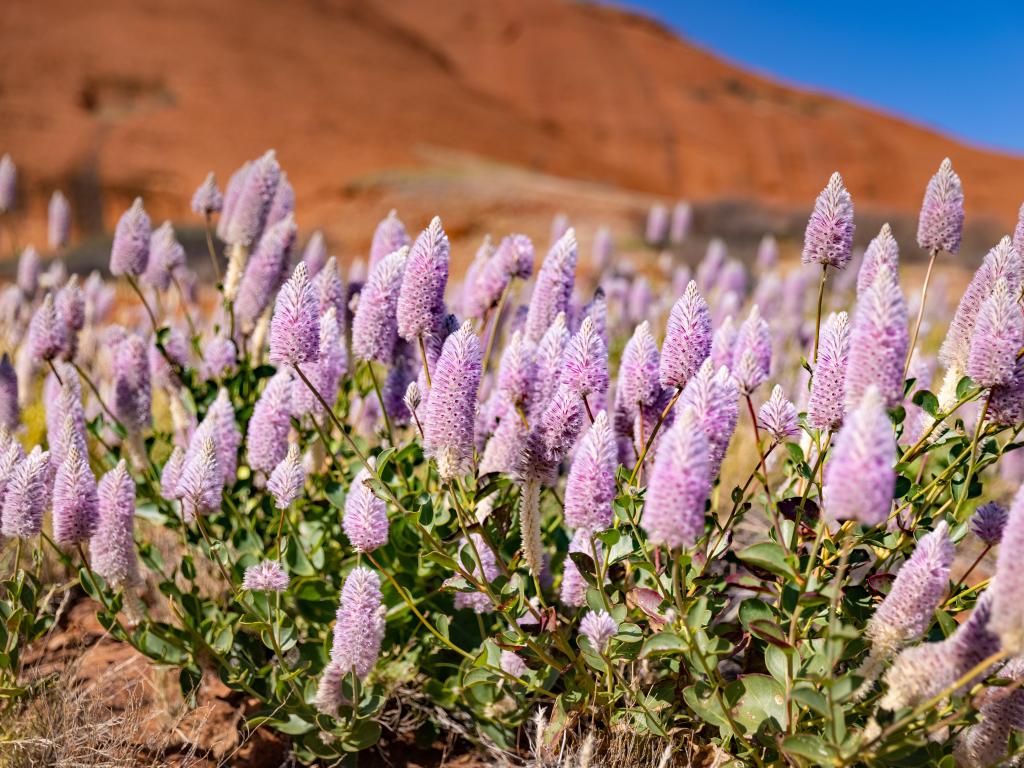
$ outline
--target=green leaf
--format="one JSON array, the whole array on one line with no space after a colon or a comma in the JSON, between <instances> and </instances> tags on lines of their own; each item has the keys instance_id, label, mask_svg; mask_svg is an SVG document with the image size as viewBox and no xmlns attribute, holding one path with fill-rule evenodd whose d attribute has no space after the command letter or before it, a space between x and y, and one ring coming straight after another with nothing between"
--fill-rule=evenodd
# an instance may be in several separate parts
<instances>
[{"instance_id":1,"label":"green leaf","mask_svg":"<svg viewBox=\"0 0 1024 768\"><path fill-rule=\"evenodd\" d=\"M957 400L962 399L974 388L974 384L970 377L965 376L959 380L956 390Z\"/></svg>"},{"instance_id":2,"label":"green leaf","mask_svg":"<svg viewBox=\"0 0 1024 768\"><path fill-rule=\"evenodd\" d=\"M359 752L376 744L381 735L381 727L375 720L360 720L354 724L352 728L342 741L343 748L349 752Z\"/></svg>"},{"instance_id":3,"label":"green leaf","mask_svg":"<svg viewBox=\"0 0 1024 768\"><path fill-rule=\"evenodd\" d=\"M835 765L838 760L838 753L819 736L808 734L796 734L784 738L782 744L783 751L791 755L805 758L818 765Z\"/></svg>"},{"instance_id":4,"label":"green leaf","mask_svg":"<svg viewBox=\"0 0 1024 768\"><path fill-rule=\"evenodd\" d=\"M584 552L570 552L569 556L588 585L598 587L596 568L594 560Z\"/></svg>"},{"instance_id":5,"label":"green leaf","mask_svg":"<svg viewBox=\"0 0 1024 768\"><path fill-rule=\"evenodd\" d=\"M766 721L774 720L776 727L781 727L786 722L785 701L785 690L780 682L766 675L752 674L740 678L729 685L727 689L727 700L732 700L731 689L735 686L741 693L738 703L734 710L734 717L740 725L745 726L752 734Z\"/></svg>"},{"instance_id":6,"label":"green leaf","mask_svg":"<svg viewBox=\"0 0 1024 768\"><path fill-rule=\"evenodd\" d=\"M653 655L668 654L686 651L686 643L677 634L670 632L662 632L649 637L644 643L640 655L642 659Z\"/></svg>"},{"instance_id":7,"label":"green leaf","mask_svg":"<svg viewBox=\"0 0 1024 768\"><path fill-rule=\"evenodd\" d=\"M914 395L912 399L913 403L921 408L932 417L936 417L939 412L939 402L936 396L928 390L918 390Z\"/></svg>"},{"instance_id":8,"label":"green leaf","mask_svg":"<svg viewBox=\"0 0 1024 768\"><path fill-rule=\"evenodd\" d=\"M788 578L796 578L797 574L791 565L787 562L784 550L779 544L772 542L761 542L748 547L736 555L740 560L751 565Z\"/></svg>"}]
</instances>

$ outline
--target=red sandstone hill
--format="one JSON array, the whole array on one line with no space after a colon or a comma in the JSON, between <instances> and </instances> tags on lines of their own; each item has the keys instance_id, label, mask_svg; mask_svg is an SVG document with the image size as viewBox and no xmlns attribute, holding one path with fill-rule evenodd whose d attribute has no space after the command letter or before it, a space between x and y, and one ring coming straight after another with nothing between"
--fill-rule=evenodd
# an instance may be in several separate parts
<instances>
[{"instance_id":1,"label":"red sandstone hill","mask_svg":"<svg viewBox=\"0 0 1024 768\"><path fill-rule=\"evenodd\" d=\"M411 181L420 209L476 205L497 185L520 185L517 205L559 207L567 192L553 176L587 182L578 196L595 199L613 188L700 201L751 199L804 213L832 170L841 169L861 211L913 214L927 179L944 155L951 155L966 184L969 217L994 219L1008 228L1024 193L1024 159L971 148L928 130L835 98L801 91L752 75L686 42L650 20L617 9L568 0L7 0L0 9L0 151L10 152L21 169L23 210L35 235L49 193L59 187L70 193L83 231L100 231L140 192L155 215L185 219L190 192L210 168L224 181L235 165L274 146L297 191L301 223L352 237L351 206L369 201L375 213L396 199L389 189ZM508 196L485 203L510 216ZM359 231L368 237L373 221L359 221Z\"/></svg>"}]
</instances>

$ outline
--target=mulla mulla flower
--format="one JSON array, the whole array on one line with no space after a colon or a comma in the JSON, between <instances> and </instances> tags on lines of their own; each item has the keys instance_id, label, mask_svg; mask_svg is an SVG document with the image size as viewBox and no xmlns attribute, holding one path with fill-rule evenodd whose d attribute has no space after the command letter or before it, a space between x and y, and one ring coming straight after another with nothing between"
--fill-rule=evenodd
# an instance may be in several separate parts
<instances>
[{"instance_id":1,"label":"mulla mulla flower","mask_svg":"<svg viewBox=\"0 0 1024 768\"><path fill-rule=\"evenodd\" d=\"M196 516L213 511L220 506L223 483L223 475L218 465L215 439L208 428L203 436L198 435L198 447L185 462L178 485L178 492L182 501L182 511L185 522L191 522Z\"/></svg>"},{"instance_id":2,"label":"mulla mulla flower","mask_svg":"<svg viewBox=\"0 0 1024 768\"><path fill-rule=\"evenodd\" d=\"M67 199L61 191L57 190L53 192L48 205L48 244L51 249L56 250L66 247L69 239L71 216L70 206Z\"/></svg>"},{"instance_id":3,"label":"mulla mulla flower","mask_svg":"<svg viewBox=\"0 0 1024 768\"><path fill-rule=\"evenodd\" d=\"M895 272L883 266L867 291L858 298L850 332L850 342L844 389L845 406L847 413L856 407L869 387L876 387L887 408L894 408L902 401L904 386L904 366L909 345L909 335L906 305Z\"/></svg>"},{"instance_id":4,"label":"mulla mulla flower","mask_svg":"<svg viewBox=\"0 0 1024 768\"><path fill-rule=\"evenodd\" d=\"M818 361L811 383L811 388L808 406L808 423L818 429L837 430L843 422L845 410L845 381L849 358L850 336L848 317L846 311L830 314L822 329Z\"/></svg>"},{"instance_id":5,"label":"mulla mulla flower","mask_svg":"<svg viewBox=\"0 0 1024 768\"><path fill-rule=\"evenodd\" d=\"M694 376L703 362L711 354L712 334L711 317L707 303L699 293L696 282L690 280L682 297L677 300L672 308L667 322L665 338L661 353L659 375L662 386L681 389Z\"/></svg>"},{"instance_id":6,"label":"mulla mulla flower","mask_svg":"<svg viewBox=\"0 0 1024 768\"><path fill-rule=\"evenodd\" d=\"M265 226L269 228L286 217L294 214L295 204L295 194L292 186L288 179L287 173L282 171L278 184L276 188L267 215Z\"/></svg>"},{"instance_id":7,"label":"mulla mulla flower","mask_svg":"<svg viewBox=\"0 0 1024 768\"><path fill-rule=\"evenodd\" d=\"M64 323L57 313L53 294L49 292L33 316L29 327L27 344L29 352L34 359L40 363L53 360L63 351L68 344L68 331Z\"/></svg>"},{"instance_id":8,"label":"mulla mulla flower","mask_svg":"<svg viewBox=\"0 0 1024 768\"><path fill-rule=\"evenodd\" d=\"M960 178L953 169L949 158L945 158L934 176L928 182L920 211L917 238L918 245L922 248L934 251L945 251L951 254L958 254L964 223L964 197Z\"/></svg>"},{"instance_id":9,"label":"mulla mulla flower","mask_svg":"<svg viewBox=\"0 0 1024 768\"><path fill-rule=\"evenodd\" d=\"M16 198L17 176L17 169L9 154L4 154L0 159L0 213L6 213L13 210Z\"/></svg>"},{"instance_id":10,"label":"mulla mulla flower","mask_svg":"<svg viewBox=\"0 0 1024 768\"><path fill-rule=\"evenodd\" d=\"M565 313L559 313L546 331L537 347L536 356L537 367L535 392L532 400L531 419L538 415L548 403L558 387L563 369L563 359L571 337L567 327Z\"/></svg>"},{"instance_id":11,"label":"mulla mulla flower","mask_svg":"<svg viewBox=\"0 0 1024 768\"><path fill-rule=\"evenodd\" d=\"M383 258L374 265L360 294L352 323L352 351L356 359L364 361L376 361L387 364L392 361L398 337L397 319L396 314L400 290L409 252L408 248L404 246Z\"/></svg>"},{"instance_id":12,"label":"mulla mulla flower","mask_svg":"<svg viewBox=\"0 0 1024 768\"><path fill-rule=\"evenodd\" d=\"M39 535L42 530L43 515L50 503L50 454L36 445L30 454L17 464L6 484L2 510L0 531L6 536L28 539Z\"/></svg>"},{"instance_id":13,"label":"mulla mulla flower","mask_svg":"<svg viewBox=\"0 0 1024 768\"><path fill-rule=\"evenodd\" d=\"M320 322L318 301L305 264L300 262L296 267L292 276L281 289L276 301L270 334L270 358L271 363L296 365L317 360L319 356Z\"/></svg>"},{"instance_id":14,"label":"mulla mulla flower","mask_svg":"<svg viewBox=\"0 0 1024 768\"><path fill-rule=\"evenodd\" d=\"M384 545L388 540L389 525L386 504L374 494L366 481L370 479L373 467L372 462L370 467L365 467L358 472L353 480L346 498L342 525L344 533L353 547L358 552L370 552Z\"/></svg>"},{"instance_id":15,"label":"mulla mulla flower","mask_svg":"<svg viewBox=\"0 0 1024 768\"><path fill-rule=\"evenodd\" d=\"M734 344L731 371L742 393L748 396L770 376L772 350L770 329L760 313L759 308L755 305L738 331Z\"/></svg>"},{"instance_id":16,"label":"mulla mulla flower","mask_svg":"<svg viewBox=\"0 0 1024 768\"><path fill-rule=\"evenodd\" d=\"M443 480L451 480L469 471L473 460L474 433L476 402L482 370L482 352L471 322L467 322L446 340L441 354L436 364L426 410L424 444L426 451L437 463L439 474Z\"/></svg>"},{"instance_id":17,"label":"mulla mulla flower","mask_svg":"<svg viewBox=\"0 0 1024 768\"><path fill-rule=\"evenodd\" d=\"M988 502L978 506L970 520L970 529L987 547L995 546L1000 542L1008 519L1009 512L1006 507L996 502Z\"/></svg>"},{"instance_id":18,"label":"mulla mulla flower","mask_svg":"<svg viewBox=\"0 0 1024 768\"><path fill-rule=\"evenodd\" d=\"M160 496L166 500L172 500L181 498L180 481L185 462L185 450L180 446L175 446L162 468L160 480Z\"/></svg>"},{"instance_id":19,"label":"mulla mulla flower","mask_svg":"<svg viewBox=\"0 0 1024 768\"><path fill-rule=\"evenodd\" d=\"M152 231L150 238L149 255L146 270L141 276L142 282L157 290L165 291L170 287L173 274L185 266L186 262L186 256L184 248L177 239L170 221L165 221L161 226Z\"/></svg>"},{"instance_id":20,"label":"mulla mulla flower","mask_svg":"<svg viewBox=\"0 0 1024 768\"><path fill-rule=\"evenodd\" d=\"M732 315L727 315L720 322L712 337L711 359L715 369L724 366L728 368L732 366L733 357L738 330Z\"/></svg>"},{"instance_id":21,"label":"mulla mulla flower","mask_svg":"<svg viewBox=\"0 0 1024 768\"><path fill-rule=\"evenodd\" d=\"M97 527L90 541L90 562L93 570L105 579L112 588L135 585L139 580L138 565L134 537L134 526L136 491L135 485L128 471L125 461L121 460L115 467L104 475L98 484L99 511Z\"/></svg>"},{"instance_id":22,"label":"mulla mulla flower","mask_svg":"<svg viewBox=\"0 0 1024 768\"><path fill-rule=\"evenodd\" d=\"M275 560L266 560L246 568L243 579L242 588L249 591L281 593L287 590L289 583L289 577L281 563Z\"/></svg>"},{"instance_id":23,"label":"mulla mulla flower","mask_svg":"<svg viewBox=\"0 0 1024 768\"><path fill-rule=\"evenodd\" d=\"M234 189L229 185L218 232L223 231L223 239L230 244L248 248L258 242L264 232L282 173L274 150L268 150L264 155L250 164ZM230 205L228 198L233 198Z\"/></svg>"},{"instance_id":24,"label":"mulla mulla flower","mask_svg":"<svg viewBox=\"0 0 1024 768\"><path fill-rule=\"evenodd\" d=\"M618 625L609 613L602 611L589 611L580 622L580 634L588 640L592 649L600 654L604 654L607 650L610 641L618 631Z\"/></svg>"},{"instance_id":25,"label":"mulla mulla flower","mask_svg":"<svg viewBox=\"0 0 1024 768\"><path fill-rule=\"evenodd\" d=\"M999 677L1009 680L1011 684L1002 688L990 687L978 697L981 703L978 709L979 721L967 728L958 738L955 753L957 765L975 768L988 768L1002 763L1006 757L1011 733L1022 729L1024 722L1024 691L1018 686L1024 675L1024 659L1017 657L1009 661L999 672Z\"/></svg>"},{"instance_id":26,"label":"mulla mulla flower","mask_svg":"<svg viewBox=\"0 0 1024 768\"><path fill-rule=\"evenodd\" d=\"M411 247L404 271L396 309L397 328L400 337L411 342L421 339L435 327L445 314L444 295L448 280L450 249L448 238L443 229L440 218L435 216L427 227L417 238Z\"/></svg>"},{"instance_id":27,"label":"mulla mulla flower","mask_svg":"<svg viewBox=\"0 0 1024 768\"><path fill-rule=\"evenodd\" d=\"M39 252L32 246L28 245L22 251L18 259L16 274L16 283L22 294L27 298L34 298L39 287L40 282L41 266Z\"/></svg>"},{"instance_id":28,"label":"mulla mulla flower","mask_svg":"<svg viewBox=\"0 0 1024 768\"><path fill-rule=\"evenodd\" d=\"M800 432L797 419L797 410L793 403L787 398L781 386L777 385L773 388L770 398L761 407L758 412L758 421L761 427L776 441L783 442L788 438L796 435Z\"/></svg>"},{"instance_id":29,"label":"mulla mulla flower","mask_svg":"<svg viewBox=\"0 0 1024 768\"><path fill-rule=\"evenodd\" d=\"M68 448L63 462L57 467L54 479L52 500L53 538L59 544L78 544L88 541L95 531L98 523L99 505L96 480L88 464L88 456L81 453L77 445L72 443Z\"/></svg>"},{"instance_id":30,"label":"mulla mulla flower","mask_svg":"<svg viewBox=\"0 0 1024 768\"><path fill-rule=\"evenodd\" d=\"M114 395L110 404L116 416L130 432L139 432L149 424L151 419L152 389L147 346L145 341L139 335L127 334L116 346L113 353Z\"/></svg>"},{"instance_id":31,"label":"mulla mulla flower","mask_svg":"<svg viewBox=\"0 0 1024 768\"><path fill-rule=\"evenodd\" d=\"M17 375L9 354L5 352L0 359L0 427L9 431L16 429L20 420L20 412Z\"/></svg>"},{"instance_id":32,"label":"mulla mulla flower","mask_svg":"<svg viewBox=\"0 0 1024 768\"><path fill-rule=\"evenodd\" d=\"M498 387L503 397L515 408L528 409L530 400L536 385L536 368L535 351L532 345L527 342L520 331L516 331L507 345L502 355L498 370ZM515 414L508 414L507 418L512 418Z\"/></svg>"},{"instance_id":33,"label":"mulla mulla flower","mask_svg":"<svg viewBox=\"0 0 1024 768\"><path fill-rule=\"evenodd\" d=\"M269 380L256 404L249 422L246 443L248 464L252 469L269 473L284 459L288 449L288 434L291 427L291 406L292 374L284 368Z\"/></svg>"},{"instance_id":34,"label":"mulla mulla flower","mask_svg":"<svg viewBox=\"0 0 1024 768\"><path fill-rule=\"evenodd\" d=\"M303 250L301 261L306 264L310 277L314 278L319 274L326 264L328 260L328 251L326 242L322 231L316 230L310 236Z\"/></svg>"},{"instance_id":35,"label":"mulla mulla flower","mask_svg":"<svg viewBox=\"0 0 1024 768\"><path fill-rule=\"evenodd\" d=\"M608 356L607 350L592 318L585 317L577 334L572 337L563 357L563 369L561 382L583 399L594 393L600 398L607 390L609 385Z\"/></svg>"},{"instance_id":36,"label":"mulla mulla flower","mask_svg":"<svg viewBox=\"0 0 1024 768\"><path fill-rule=\"evenodd\" d=\"M578 251L574 229L569 228L553 245L543 262L537 276L526 319L524 332L527 339L535 343L539 342L559 313L564 312L568 309L575 282L575 273Z\"/></svg>"},{"instance_id":37,"label":"mulla mulla flower","mask_svg":"<svg viewBox=\"0 0 1024 768\"><path fill-rule=\"evenodd\" d=\"M322 316L330 309L335 309L335 318L340 330L347 327L347 294L345 285L337 266L337 259L332 255L316 272L314 280L320 311ZM311 269L310 274L314 274Z\"/></svg>"},{"instance_id":38,"label":"mulla mulla flower","mask_svg":"<svg viewBox=\"0 0 1024 768\"><path fill-rule=\"evenodd\" d=\"M977 317L972 335L966 372L977 386L991 387L1010 383L1014 375L1018 353L1024 344L1024 320L1016 293L1012 293L1006 280L1000 277L995 283L990 294L983 303Z\"/></svg>"},{"instance_id":39,"label":"mulla mulla flower","mask_svg":"<svg viewBox=\"0 0 1024 768\"><path fill-rule=\"evenodd\" d=\"M199 216L209 216L222 210L224 205L224 199L217 185L216 178L214 172L209 172L202 183L195 191L191 199L191 210Z\"/></svg>"},{"instance_id":40,"label":"mulla mulla flower","mask_svg":"<svg viewBox=\"0 0 1024 768\"><path fill-rule=\"evenodd\" d=\"M868 526L879 525L887 519L891 508L895 484L896 443L891 423L878 390L872 386L867 390L838 433L830 461L826 464L824 490L825 508L834 519L852 519Z\"/></svg>"},{"instance_id":41,"label":"mulla mulla flower","mask_svg":"<svg viewBox=\"0 0 1024 768\"><path fill-rule=\"evenodd\" d=\"M331 660L340 665L347 674L355 674L360 680L366 677L378 659L385 629L384 609L379 576L368 568L357 566L347 575L342 589L334 627Z\"/></svg>"},{"instance_id":42,"label":"mulla mulla flower","mask_svg":"<svg viewBox=\"0 0 1024 768\"><path fill-rule=\"evenodd\" d=\"M566 486L564 500L564 515L566 523L574 528L599 531L609 527L613 519L612 503L616 495L616 481L617 451L614 434L605 411L600 411L595 417L593 423L583 437L571 466Z\"/></svg>"},{"instance_id":43,"label":"mulla mulla flower","mask_svg":"<svg viewBox=\"0 0 1024 768\"><path fill-rule=\"evenodd\" d=\"M677 406L680 410L686 408L692 409L697 425L706 436L709 447L710 469L709 474L712 478L716 476L739 419L739 390L735 380L724 365L716 370L712 359L707 359L685 388Z\"/></svg>"},{"instance_id":44,"label":"mulla mulla flower","mask_svg":"<svg viewBox=\"0 0 1024 768\"><path fill-rule=\"evenodd\" d=\"M301 496L305 480L305 472L300 451L298 445L293 443L289 447L287 455L273 470L267 484L267 488L273 496L275 505L279 509L285 509Z\"/></svg>"},{"instance_id":45,"label":"mulla mulla flower","mask_svg":"<svg viewBox=\"0 0 1024 768\"><path fill-rule=\"evenodd\" d=\"M208 410L204 421L211 422L217 454L217 460L223 479L224 486L229 487L235 483L238 465L238 451L242 441L242 436L235 418L235 413L228 390L222 387Z\"/></svg>"},{"instance_id":46,"label":"mulla mulla flower","mask_svg":"<svg viewBox=\"0 0 1024 768\"><path fill-rule=\"evenodd\" d=\"M854 212L852 200L839 173L833 173L828 183L817 198L805 232L802 260L805 264L814 263L841 269L847 265L851 256L854 231Z\"/></svg>"},{"instance_id":47,"label":"mulla mulla flower","mask_svg":"<svg viewBox=\"0 0 1024 768\"><path fill-rule=\"evenodd\" d=\"M651 334L649 322L643 321L635 330L633 335L623 351L619 369L617 394L629 414L636 416L641 406L649 406L655 404L662 390L659 378L660 355L656 342Z\"/></svg>"},{"instance_id":48,"label":"mulla mulla flower","mask_svg":"<svg viewBox=\"0 0 1024 768\"><path fill-rule=\"evenodd\" d=\"M1010 508L999 546L994 579L990 589L993 595L991 628L999 635L1003 649L1012 654L1024 653L1024 572L1020 567L1021 559L1024 555L1024 486L1017 493Z\"/></svg>"},{"instance_id":49,"label":"mulla mulla flower","mask_svg":"<svg viewBox=\"0 0 1024 768\"><path fill-rule=\"evenodd\" d=\"M861 295L870 287L878 273L884 267L888 267L894 274L898 273L899 263L899 253L898 244L893 236L889 223L884 223L881 228L878 235L872 239L864 253L860 268L857 275L857 296Z\"/></svg>"},{"instance_id":50,"label":"mulla mulla flower","mask_svg":"<svg viewBox=\"0 0 1024 768\"><path fill-rule=\"evenodd\" d=\"M288 276L288 271L297 231L293 216L287 216L268 228L259 242L240 279L235 300L234 309L237 320L244 333L251 333L274 296Z\"/></svg>"},{"instance_id":51,"label":"mulla mulla flower","mask_svg":"<svg viewBox=\"0 0 1024 768\"><path fill-rule=\"evenodd\" d=\"M369 267L371 271L386 257L404 247L409 246L411 241L403 224L397 215L396 210L392 209L378 225L373 236L369 253Z\"/></svg>"},{"instance_id":52,"label":"mulla mulla flower","mask_svg":"<svg viewBox=\"0 0 1024 768\"><path fill-rule=\"evenodd\" d=\"M150 219L143 207L142 198L136 198L131 207L121 216L116 227L110 257L110 272L116 276L138 276L144 273L148 265L150 245L151 229Z\"/></svg>"}]
</instances>

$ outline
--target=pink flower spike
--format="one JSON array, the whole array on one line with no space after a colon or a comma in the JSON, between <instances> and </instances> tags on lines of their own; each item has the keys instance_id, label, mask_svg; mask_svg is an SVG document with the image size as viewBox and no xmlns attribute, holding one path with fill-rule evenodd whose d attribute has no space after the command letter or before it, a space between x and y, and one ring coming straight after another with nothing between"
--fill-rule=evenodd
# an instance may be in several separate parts
<instances>
[{"instance_id":1,"label":"pink flower spike","mask_svg":"<svg viewBox=\"0 0 1024 768\"><path fill-rule=\"evenodd\" d=\"M833 173L828 184L822 191L817 198L806 229L802 258L803 263L814 263L841 269L847 265L851 256L854 231L854 212L851 198L839 173Z\"/></svg>"},{"instance_id":2,"label":"pink flower spike","mask_svg":"<svg viewBox=\"0 0 1024 768\"><path fill-rule=\"evenodd\" d=\"M318 301L305 264L301 261L296 267L292 277L284 285L278 295L270 331L270 362L280 364L297 364L317 360L319 356L320 322Z\"/></svg>"},{"instance_id":3,"label":"pink flower spike","mask_svg":"<svg viewBox=\"0 0 1024 768\"><path fill-rule=\"evenodd\" d=\"M920 212L917 239L919 247L929 250L945 251L951 254L958 253L962 235L964 220L964 197L960 178L953 169L949 158L945 158L936 173L928 182Z\"/></svg>"}]
</instances>

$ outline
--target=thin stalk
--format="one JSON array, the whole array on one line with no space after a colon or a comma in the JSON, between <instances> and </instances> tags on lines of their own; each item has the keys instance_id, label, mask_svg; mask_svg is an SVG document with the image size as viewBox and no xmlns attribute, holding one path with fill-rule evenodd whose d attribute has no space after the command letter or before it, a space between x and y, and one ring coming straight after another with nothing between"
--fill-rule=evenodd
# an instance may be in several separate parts
<instances>
[{"instance_id":1,"label":"thin stalk","mask_svg":"<svg viewBox=\"0 0 1024 768\"><path fill-rule=\"evenodd\" d=\"M188 302L185 295L183 287L177 277L172 272L171 280L177 292L180 304L188 326L191 338L194 341L200 337L188 306ZM196 342L194 346L201 361L204 359L201 346Z\"/></svg>"},{"instance_id":2,"label":"thin stalk","mask_svg":"<svg viewBox=\"0 0 1024 768\"><path fill-rule=\"evenodd\" d=\"M930 251L930 258L925 277L922 289L920 304L915 324L905 362L903 377L905 380L913 354L917 342L925 308L929 284L933 268L938 252L937 248L933 247Z\"/></svg>"},{"instance_id":3,"label":"thin stalk","mask_svg":"<svg viewBox=\"0 0 1024 768\"><path fill-rule=\"evenodd\" d=\"M777 507L773 504L771 491L769 486L766 459L766 455L762 447L760 439L760 430L750 394L746 394L745 397L754 433L755 442L760 462L762 474L762 483L767 499L767 504L772 516L774 526L778 536L779 543L785 547L784 534Z\"/></svg>"},{"instance_id":4,"label":"thin stalk","mask_svg":"<svg viewBox=\"0 0 1024 768\"><path fill-rule=\"evenodd\" d=\"M976 468L977 450L991 398L991 392L984 399L981 411L978 417L973 438L969 450L969 454L970 458L968 466L968 470L963 488L963 492L958 501L954 510L954 517L957 518L963 502L967 497L970 491L970 484Z\"/></svg>"},{"instance_id":5,"label":"thin stalk","mask_svg":"<svg viewBox=\"0 0 1024 768\"><path fill-rule=\"evenodd\" d=\"M421 358L426 381L428 388L432 388L432 381L430 373L428 358L423 335L421 333L417 338Z\"/></svg>"},{"instance_id":6,"label":"thin stalk","mask_svg":"<svg viewBox=\"0 0 1024 768\"><path fill-rule=\"evenodd\" d=\"M346 431L344 426L335 414L333 410L320 393L313 385L305 374L298 365L293 363L293 367L304 383L316 397L341 433L342 437L348 442L353 451L365 466L368 462L368 459L364 452L360 449L353 439Z\"/></svg>"},{"instance_id":7,"label":"thin stalk","mask_svg":"<svg viewBox=\"0 0 1024 768\"><path fill-rule=\"evenodd\" d=\"M582 398L586 413L588 417L590 423L593 424L594 420L594 416L590 405L588 400L588 396L584 395Z\"/></svg>"},{"instance_id":8,"label":"thin stalk","mask_svg":"<svg viewBox=\"0 0 1024 768\"><path fill-rule=\"evenodd\" d=\"M512 280L509 280L502 292L493 319L491 327L491 332L488 338L486 347L482 363L482 376L486 373L493 348L495 338L499 329L500 320L512 285Z\"/></svg>"},{"instance_id":9,"label":"thin stalk","mask_svg":"<svg viewBox=\"0 0 1024 768\"><path fill-rule=\"evenodd\" d=\"M63 382L61 377L54 364L52 359L46 359L49 367L56 378L60 386L63 387Z\"/></svg>"},{"instance_id":10,"label":"thin stalk","mask_svg":"<svg viewBox=\"0 0 1024 768\"><path fill-rule=\"evenodd\" d=\"M647 456L660 429L664 421L675 405L683 392L683 388L679 387L674 395L659 416L656 422L651 434L644 443L642 450L632 471L629 480L630 486L634 483L642 465Z\"/></svg>"},{"instance_id":11,"label":"thin stalk","mask_svg":"<svg viewBox=\"0 0 1024 768\"><path fill-rule=\"evenodd\" d=\"M813 361L816 365L818 358L819 340L824 291L827 277L827 264L823 264L821 277L818 294L813 357Z\"/></svg>"},{"instance_id":12,"label":"thin stalk","mask_svg":"<svg viewBox=\"0 0 1024 768\"><path fill-rule=\"evenodd\" d=\"M383 416L390 445L397 448L392 425L384 400L381 388L373 366L372 362L366 360L366 366L370 374L374 390L377 396ZM424 356L424 366L426 370L426 360Z\"/></svg>"},{"instance_id":13,"label":"thin stalk","mask_svg":"<svg viewBox=\"0 0 1024 768\"><path fill-rule=\"evenodd\" d=\"M212 234L212 215L208 210L205 215L205 233L207 248L214 271L215 277L218 284L222 283L222 276L218 259L215 250Z\"/></svg>"},{"instance_id":14,"label":"thin stalk","mask_svg":"<svg viewBox=\"0 0 1024 768\"><path fill-rule=\"evenodd\" d=\"M987 544L982 551L960 578L950 592L950 595L955 595L959 589L965 582L969 576L980 563L992 548L992 544Z\"/></svg>"}]
</instances>

